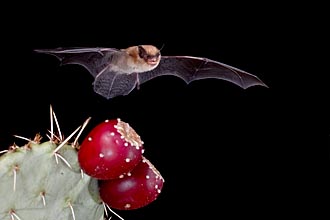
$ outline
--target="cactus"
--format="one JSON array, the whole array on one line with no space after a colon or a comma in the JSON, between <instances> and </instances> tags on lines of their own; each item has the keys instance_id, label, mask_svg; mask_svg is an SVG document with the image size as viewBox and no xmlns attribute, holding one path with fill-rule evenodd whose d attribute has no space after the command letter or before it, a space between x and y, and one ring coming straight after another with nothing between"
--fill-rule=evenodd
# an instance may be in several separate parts
<instances>
[{"instance_id":1,"label":"cactus","mask_svg":"<svg viewBox=\"0 0 330 220\"><path fill-rule=\"evenodd\" d=\"M55 115L51 107L51 127L49 140L45 142L41 142L42 137L38 134L31 140L18 136L17 137L28 140L28 143L20 147L14 144L6 151L1 152L0 161L0 220L51 220L55 219L66 220L102 220L109 217L107 211L109 207L101 201L98 190L97 180L85 174L81 169L78 162L77 151L77 139L86 125L89 119L64 140L59 128L57 120ZM58 132L57 137L53 131L53 124L54 118L56 123ZM69 142L70 140L80 129L80 131L73 142Z\"/></svg>"}]
</instances>

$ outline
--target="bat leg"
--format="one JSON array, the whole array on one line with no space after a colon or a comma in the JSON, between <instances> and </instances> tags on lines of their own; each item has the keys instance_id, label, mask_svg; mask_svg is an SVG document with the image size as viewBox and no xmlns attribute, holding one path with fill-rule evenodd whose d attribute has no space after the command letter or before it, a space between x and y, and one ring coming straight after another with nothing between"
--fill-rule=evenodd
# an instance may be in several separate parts
<instances>
[{"instance_id":1,"label":"bat leg","mask_svg":"<svg viewBox=\"0 0 330 220\"><path fill-rule=\"evenodd\" d=\"M140 88L140 84L139 75L138 73L134 73L136 74L136 87L139 91Z\"/></svg>"}]
</instances>

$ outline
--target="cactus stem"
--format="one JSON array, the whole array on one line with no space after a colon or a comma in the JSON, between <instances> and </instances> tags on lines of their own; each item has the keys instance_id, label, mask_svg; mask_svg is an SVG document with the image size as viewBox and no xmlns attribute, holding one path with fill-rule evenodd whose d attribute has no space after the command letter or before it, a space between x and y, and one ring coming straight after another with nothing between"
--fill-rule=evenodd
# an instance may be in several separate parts
<instances>
[{"instance_id":1,"label":"cactus stem","mask_svg":"<svg viewBox=\"0 0 330 220\"><path fill-rule=\"evenodd\" d=\"M71 169L73 168L71 166L66 159L58 153L55 153L56 156L55 157L57 158L57 156ZM58 160L57 160L57 164L58 164Z\"/></svg>"},{"instance_id":2,"label":"cactus stem","mask_svg":"<svg viewBox=\"0 0 330 220\"><path fill-rule=\"evenodd\" d=\"M73 208L73 207L69 201L68 205L70 209L72 214L73 220L75 220L75 214Z\"/></svg>"},{"instance_id":3,"label":"cactus stem","mask_svg":"<svg viewBox=\"0 0 330 220\"><path fill-rule=\"evenodd\" d=\"M40 196L41 196L44 207L46 206L45 193L43 190L41 193L40 191Z\"/></svg>"},{"instance_id":4,"label":"cactus stem","mask_svg":"<svg viewBox=\"0 0 330 220\"><path fill-rule=\"evenodd\" d=\"M17 220L21 220L17 214L16 214L14 210L10 210L10 215L12 220L15 220L15 217Z\"/></svg>"},{"instance_id":5,"label":"cactus stem","mask_svg":"<svg viewBox=\"0 0 330 220\"><path fill-rule=\"evenodd\" d=\"M64 219L71 220L92 219L99 220L104 218L105 214L101 204L97 189L97 181L85 174L78 164L77 152L79 147L78 139L89 122L90 118L77 128L67 137L61 133L58 122L51 106L51 127L46 135L50 139L41 144L42 137L39 133L33 138L26 138L18 135L14 135L15 140L17 138L28 142L22 146L19 146L14 143L9 146L6 150L0 149L0 156L0 220L57 219L59 214ZM53 182L59 180L61 185ZM69 180L71 184L64 184ZM64 197L65 200L59 199Z\"/></svg>"},{"instance_id":6,"label":"cactus stem","mask_svg":"<svg viewBox=\"0 0 330 220\"><path fill-rule=\"evenodd\" d=\"M14 178L13 185L13 190L15 193L16 189L16 185L17 177L17 172L19 169L18 165L15 165L13 171L14 176L13 174Z\"/></svg>"},{"instance_id":7,"label":"cactus stem","mask_svg":"<svg viewBox=\"0 0 330 220\"><path fill-rule=\"evenodd\" d=\"M91 118L90 116L88 119L87 117L87 119L83 124L81 129L75 139L72 145L75 147L77 146L77 144L78 140L84 129L87 125Z\"/></svg>"},{"instance_id":8,"label":"cactus stem","mask_svg":"<svg viewBox=\"0 0 330 220\"><path fill-rule=\"evenodd\" d=\"M108 204L107 206L107 204L103 202L103 204L106 216L109 217L108 212L107 214L107 210L108 208L110 212L111 212L119 218L119 219L124 220L121 216L114 212L109 206ZM108 218L111 219L111 218L112 217Z\"/></svg>"},{"instance_id":9,"label":"cactus stem","mask_svg":"<svg viewBox=\"0 0 330 220\"><path fill-rule=\"evenodd\" d=\"M53 152L54 154L62 147L70 140L75 133L79 130L81 126L80 126L72 133L62 142L61 143ZM63 139L61 138L60 138L61 140Z\"/></svg>"}]
</instances>

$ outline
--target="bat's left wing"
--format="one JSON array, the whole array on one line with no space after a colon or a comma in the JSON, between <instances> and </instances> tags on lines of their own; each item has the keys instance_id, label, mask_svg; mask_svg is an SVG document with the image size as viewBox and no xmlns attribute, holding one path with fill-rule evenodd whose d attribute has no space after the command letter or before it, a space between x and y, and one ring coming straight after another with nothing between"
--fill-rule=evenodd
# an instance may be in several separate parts
<instances>
[{"instance_id":1,"label":"bat's left wing","mask_svg":"<svg viewBox=\"0 0 330 220\"><path fill-rule=\"evenodd\" d=\"M139 74L139 84L141 84L156 77L163 75L171 75L176 76L184 80L187 84L193 81L202 79L211 78L220 79L228 81L237 85L244 89L256 85L268 87L265 83L261 81L258 77L249 73L239 69L210 59L198 57L186 56L162 56L161 60L157 68L151 71L145 72Z\"/></svg>"}]
</instances>

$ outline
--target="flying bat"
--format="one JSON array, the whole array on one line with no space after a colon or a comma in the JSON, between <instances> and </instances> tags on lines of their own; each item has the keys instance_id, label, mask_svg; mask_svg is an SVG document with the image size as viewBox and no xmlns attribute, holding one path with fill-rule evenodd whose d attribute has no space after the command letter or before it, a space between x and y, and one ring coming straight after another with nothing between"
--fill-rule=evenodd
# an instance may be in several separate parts
<instances>
[{"instance_id":1,"label":"flying bat","mask_svg":"<svg viewBox=\"0 0 330 220\"><path fill-rule=\"evenodd\" d=\"M67 64L77 64L83 66L94 78L93 87L95 92L107 99L127 95L135 88L139 89L140 85L156 77L164 75L171 75L179 77L187 83L197 80L209 78L222 79L235 84L244 89L256 85L268 87L265 83L261 81L258 77L247 72L223 63L202 57L186 56L162 56L159 49L152 45L140 45L129 47L125 49L107 48L85 48L81 47L46 49L37 49L36 52L53 55L59 59L62 65Z\"/></svg>"}]
</instances>

